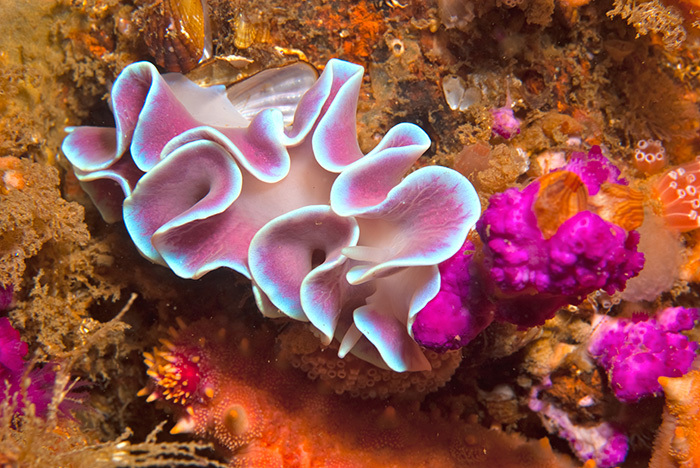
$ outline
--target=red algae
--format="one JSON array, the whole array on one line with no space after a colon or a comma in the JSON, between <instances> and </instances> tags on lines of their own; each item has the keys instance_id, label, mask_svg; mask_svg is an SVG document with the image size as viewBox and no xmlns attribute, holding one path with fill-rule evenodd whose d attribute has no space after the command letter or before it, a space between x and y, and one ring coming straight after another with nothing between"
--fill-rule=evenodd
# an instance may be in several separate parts
<instances>
[{"instance_id":1,"label":"red algae","mask_svg":"<svg viewBox=\"0 0 700 468\"><path fill-rule=\"evenodd\" d=\"M173 409L177 422L171 433L190 432L213 439L230 457L230 465L236 467L315 467L358 468L385 467L438 467L442 468L471 466L528 467L559 467L574 466L568 459L554 455L547 442L525 441L522 437L484 428L477 423L475 416L462 421L452 421L423 413L414 405L388 405L385 401L349 399L319 391L318 387L273 354L275 335L269 328L258 329L251 334L244 326L217 320L203 320L177 330L171 328L169 338L160 341L165 345L145 355L152 380L140 395L150 394L149 400L165 400Z\"/></svg>"}]
</instances>

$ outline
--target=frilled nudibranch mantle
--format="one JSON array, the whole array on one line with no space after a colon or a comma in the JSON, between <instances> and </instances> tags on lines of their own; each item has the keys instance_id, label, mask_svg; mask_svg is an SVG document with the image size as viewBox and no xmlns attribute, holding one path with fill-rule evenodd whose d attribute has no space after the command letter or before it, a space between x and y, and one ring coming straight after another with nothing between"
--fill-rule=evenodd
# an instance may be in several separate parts
<instances>
[{"instance_id":1,"label":"frilled nudibranch mantle","mask_svg":"<svg viewBox=\"0 0 700 468\"><path fill-rule=\"evenodd\" d=\"M312 67L302 64L266 71L227 90L222 86L201 88L178 73L161 76L153 65L142 61L128 66L115 81L110 98L117 128L70 127L62 149L105 219L115 221L122 218L139 252L154 262L167 266L183 278L197 278L218 267L228 267L251 279L260 311L267 316L284 315L313 324L326 342L339 339L341 357L349 352L397 371L430 369L428 361L412 336L411 327L417 313L439 292L440 274L437 265L457 253L480 214L479 200L471 184L457 172L443 167L425 167L405 175L431 142L420 128L407 122L393 127L373 150L364 156L357 142L355 112L364 68L344 61L331 60L317 80Z\"/></svg>"}]
</instances>

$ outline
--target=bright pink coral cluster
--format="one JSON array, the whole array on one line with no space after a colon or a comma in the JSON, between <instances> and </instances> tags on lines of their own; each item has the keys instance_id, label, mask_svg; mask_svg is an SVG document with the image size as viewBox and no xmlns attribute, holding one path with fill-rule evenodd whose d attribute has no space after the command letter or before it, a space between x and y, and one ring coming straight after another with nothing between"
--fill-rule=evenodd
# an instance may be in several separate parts
<instances>
[{"instance_id":1,"label":"bright pink coral cluster","mask_svg":"<svg viewBox=\"0 0 700 468\"><path fill-rule=\"evenodd\" d=\"M439 265L441 280L440 291L417 315L412 327L414 339L423 346L438 350L457 349L466 345L492 322L495 308L488 298L486 285L476 268L474 244L468 240L457 254Z\"/></svg>"},{"instance_id":2,"label":"bright pink coral cluster","mask_svg":"<svg viewBox=\"0 0 700 468\"><path fill-rule=\"evenodd\" d=\"M548 431L557 435L568 441L572 450L580 460L586 461L591 460L595 461L594 467L603 468L610 468L618 466L625 461L629 448L629 441L627 436L616 426L606 421L593 425L577 425L571 418L567 412L551 403L539 398L539 393L552 385L548 377L543 383L534 387L531 392L528 404L529 408L537 413ZM591 465L586 463L585 467Z\"/></svg>"},{"instance_id":3,"label":"bright pink coral cluster","mask_svg":"<svg viewBox=\"0 0 700 468\"><path fill-rule=\"evenodd\" d=\"M560 169L577 174L585 185L589 195L593 196L598 193L603 183L610 183L622 185L628 185L627 180L621 177L621 171L606 158L603 154L600 146L595 145L591 147L587 153L581 152L572 152L566 165Z\"/></svg>"},{"instance_id":4,"label":"bright pink coral cluster","mask_svg":"<svg viewBox=\"0 0 700 468\"><path fill-rule=\"evenodd\" d=\"M28 345L20 339L20 333L13 328L7 317L0 317L0 401L4 400L6 396L16 399L18 410L22 410L25 405L24 395L34 406L37 415L41 417L46 416L49 404L53 396L54 386L56 375L54 363L48 363L42 368L29 370L24 359L28 351ZM59 408L63 413L77 406L76 402L85 396L71 391L70 398L65 398ZM24 377L28 377L28 385L25 390L22 386Z\"/></svg>"},{"instance_id":5,"label":"bright pink coral cluster","mask_svg":"<svg viewBox=\"0 0 700 468\"><path fill-rule=\"evenodd\" d=\"M605 221L597 215L589 211L583 211L566 220L551 238L546 239L538 227L533 205L539 189L539 184L535 182L523 190L512 188L491 198L489 207L477 224L477 230L484 241L491 280L505 293L519 293L531 288L540 293L568 296L586 295L597 289L604 289L611 294L617 290L623 289L626 280L638 271L642 258L635 250L639 235L635 232L629 234L619 227Z\"/></svg>"},{"instance_id":6,"label":"bright pink coral cluster","mask_svg":"<svg viewBox=\"0 0 700 468\"><path fill-rule=\"evenodd\" d=\"M536 180L524 189L511 188L492 197L488 208L475 226L484 244L485 267L497 298L497 318L524 326L537 325L552 317L557 309L568 304L578 304L591 292L601 288L610 294L624 289L627 280L639 273L644 263L644 255L636 250L640 235L635 231L629 232L586 209L577 212L562 222L549 237L542 231L535 207L540 191L541 182ZM603 182L618 179L610 163L600 161L600 156L592 151L592 158L582 162L579 155L564 169L578 175L589 193L596 193ZM558 210L556 205L549 210Z\"/></svg>"},{"instance_id":7,"label":"bright pink coral cluster","mask_svg":"<svg viewBox=\"0 0 700 468\"><path fill-rule=\"evenodd\" d=\"M473 243L467 242L455 256L440 264L441 282L440 292L417 314L413 324L413 335L421 345L434 349L452 349L464 346L495 319L509 322L525 327L540 325L553 316L557 310L570 304L579 304L588 294L600 289L612 294L625 288L628 279L638 274L644 263L644 256L636 250L640 235L635 231L629 232L588 209L588 195L598 193L603 184L626 184L620 177L620 171L605 158L598 147L593 147L589 153L574 153L561 171L536 180L523 189L511 188L490 198L489 206L475 226L483 244L481 255L475 255ZM546 184L555 191L555 198L571 197L571 201L558 202L571 211L566 217L558 216L559 205L543 206L539 197L554 198L541 189ZM537 215L548 221L543 224Z\"/></svg>"},{"instance_id":8,"label":"bright pink coral cluster","mask_svg":"<svg viewBox=\"0 0 700 468\"><path fill-rule=\"evenodd\" d=\"M660 394L662 388L658 381L658 377L680 377L689 371L694 360L699 345L685 336L680 332L692 329L696 320L700 319L700 311L696 308L670 307L658 312L655 317L636 317L632 319L622 319L605 316L598 317L594 324L594 332L589 342L588 351L608 373L610 386L618 399L624 402L633 403L644 397Z\"/></svg>"},{"instance_id":9,"label":"bright pink coral cluster","mask_svg":"<svg viewBox=\"0 0 700 468\"><path fill-rule=\"evenodd\" d=\"M62 149L106 218L118 220L120 210L133 241L144 256L186 278L196 278L218 267L229 267L251 279L258 306L265 316L284 315L311 323L327 343L337 338L341 356L351 352L374 363L399 371L429 369L429 363L409 332L413 318L437 293L441 282L437 264L456 254L479 215L480 204L471 183L455 171L439 166L425 167L406 175L415 161L431 144L423 130L412 124L397 124L366 156L360 151L356 136L355 112L363 73L361 66L331 59L317 81L304 85L295 98L289 125L278 107L278 85L286 72L295 84L307 71L281 69L245 86L242 113L227 98L237 92L219 87L201 88L180 75L161 76L152 65L143 62L128 66L115 82L111 98L117 128L82 127L70 129ZM245 109L249 96L256 108Z\"/></svg>"},{"instance_id":10,"label":"bright pink coral cluster","mask_svg":"<svg viewBox=\"0 0 700 468\"><path fill-rule=\"evenodd\" d=\"M12 386L18 384L24 369L24 357L28 351L28 345L20 339L19 332L13 328L7 317L0 317L0 381L6 381Z\"/></svg>"}]
</instances>

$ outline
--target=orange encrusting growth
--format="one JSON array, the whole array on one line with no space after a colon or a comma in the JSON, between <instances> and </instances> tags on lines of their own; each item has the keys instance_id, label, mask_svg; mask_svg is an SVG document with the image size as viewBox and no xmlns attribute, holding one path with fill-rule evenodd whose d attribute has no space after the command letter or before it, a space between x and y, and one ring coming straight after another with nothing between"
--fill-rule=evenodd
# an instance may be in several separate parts
<instances>
[{"instance_id":1,"label":"orange encrusting growth","mask_svg":"<svg viewBox=\"0 0 700 468\"><path fill-rule=\"evenodd\" d=\"M661 427L654 444L654 449L649 468L669 468L673 467L690 468L700 467L700 371L696 370L678 378L660 377L659 381L664 391L666 398L666 406Z\"/></svg>"},{"instance_id":2,"label":"orange encrusting growth","mask_svg":"<svg viewBox=\"0 0 700 468\"><path fill-rule=\"evenodd\" d=\"M328 468L433 467L497 466L501 468L554 467L574 466L569 460L555 455L547 443L529 442L520 437L481 427L476 421L452 420L420 412L415 405L392 406L381 400L357 400L320 392L318 386L304 377L301 373L280 361L274 355L275 334L269 329L247 329L239 324L203 321L173 332L164 347L146 355L146 362L153 379L141 395L150 394L150 399L164 399L173 407L178 421L171 432L187 432L212 439L229 453L231 466L245 468L324 467ZM197 388L184 392L184 374L188 375L188 384L193 381L190 365L196 368ZM179 369L186 362L186 372Z\"/></svg>"}]
</instances>

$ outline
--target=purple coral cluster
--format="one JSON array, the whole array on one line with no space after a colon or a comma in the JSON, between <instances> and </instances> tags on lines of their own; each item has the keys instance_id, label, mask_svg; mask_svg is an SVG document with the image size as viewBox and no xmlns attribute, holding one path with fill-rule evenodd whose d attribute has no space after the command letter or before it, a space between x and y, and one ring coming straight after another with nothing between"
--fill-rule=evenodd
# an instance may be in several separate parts
<instances>
[{"instance_id":1,"label":"purple coral cluster","mask_svg":"<svg viewBox=\"0 0 700 468\"><path fill-rule=\"evenodd\" d=\"M482 255L470 253L475 247L470 242L451 259L440 264L441 288L436 297L417 315L413 325L414 337L421 345L435 349L452 349L466 344L495 318L525 327L540 325L553 316L557 310L570 304L578 304L589 294L600 289L612 294L625 288L627 280L638 274L644 264L644 255L636 250L640 235L635 231L629 232L588 210L577 212L561 223L549 238L540 229L534 207L540 192L540 181L536 180L523 189L512 188L491 197L489 206L475 226L483 244ZM604 157L597 146L587 154L575 152L565 169L577 175L585 185L588 193L597 193L602 183L624 183L617 168Z\"/></svg>"},{"instance_id":2,"label":"purple coral cluster","mask_svg":"<svg viewBox=\"0 0 700 468\"><path fill-rule=\"evenodd\" d=\"M28 347L26 343L20 340L19 332L13 328L7 317L0 317L0 381L5 381L9 382L11 386L18 384L24 369L24 357L28 351Z\"/></svg>"},{"instance_id":3,"label":"purple coral cluster","mask_svg":"<svg viewBox=\"0 0 700 468\"><path fill-rule=\"evenodd\" d=\"M441 284L440 291L418 314L412 328L413 336L422 346L438 350L457 349L467 344L492 322L494 313L493 304L489 301L479 275L474 269L474 244L468 240L460 251L451 258L439 265Z\"/></svg>"},{"instance_id":4,"label":"purple coral cluster","mask_svg":"<svg viewBox=\"0 0 700 468\"><path fill-rule=\"evenodd\" d=\"M538 226L533 207L539 188L539 182L534 182L522 191L516 188L511 188L492 197L489 206L477 224L477 231L484 242L484 248L487 255L486 263L491 278L503 293L510 294L531 290L541 293L568 296L584 296L597 289L604 289L610 294L623 289L627 279L635 275L643 264L643 256L635 250L639 238L636 232L627 233L624 229L606 221L590 211L579 212L564 222L550 239L546 239Z\"/></svg>"},{"instance_id":5,"label":"purple coral cluster","mask_svg":"<svg viewBox=\"0 0 700 468\"><path fill-rule=\"evenodd\" d=\"M48 407L53 395L54 385L56 374L54 370L54 364L48 363L43 368L28 370L27 363L24 359L28 351L28 345L20 339L20 333L13 328L7 317L0 317L0 384L2 384L0 395L0 402L4 399L6 395L17 399L17 407L20 411L24 406L24 395L34 405L37 416L46 417ZM71 392L70 398L64 399L58 409L65 412L77 406L76 402L83 398L82 394ZM29 377L29 384L26 389L22 389L22 380L25 376Z\"/></svg>"},{"instance_id":6,"label":"purple coral cluster","mask_svg":"<svg viewBox=\"0 0 700 468\"><path fill-rule=\"evenodd\" d=\"M572 172L578 175L586 186L588 193L592 196L597 194L600 188L603 183L610 183L622 185L628 185L627 180L621 177L621 171L606 158L603 154L600 146L594 145L587 153L579 152L575 152L571 154L567 163L562 169Z\"/></svg>"},{"instance_id":7,"label":"purple coral cluster","mask_svg":"<svg viewBox=\"0 0 700 468\"><path fill-rule=\"evenodd\" d=\"M696 355L698 344L680 333L693 328L695 321L700 318L700 311L696 308L671 307L658 312L655 317L624 319L601 316L594 322L595 329L588 346L588 351L608 373L610 386L618 399L624 402L633 403L645 397L659 394L663 390L657 379L662 376L671 377L680 377L689 371Z\"/></svg>"},{"instance_id":8,"label":"purple coral cluster","mask_svg":"<svg viewBox=\"0 0 700 468\"><path fill-rule=\"evenodd\" d=\"M533 208L540 189L540 181L535 181L523 189L511 188L492 197L488 208L477 223L476 228L484 244L485 265L498 297L497 317L524 327L537 325L552 317L557 309L567 304L578 304L591 292L601 288L610 294L624 289L626 281L640 272L644 264L644 255L636 250L640 235L635 231L628 232L590 211L580 211L563 222L551 237L546 238L538 225L538 220ZM601 168L601 162L594 154L589 167L575 160L580 172L587 174L582 180L594 188L604 181L616 177L612 170Z\"/></svg>"},{"instance_id":9,"label":"purple coral cluster","mask_svg":"<svg viewBox=\"0 0 700 468\"><path fill-rule=\"evenodd\" d=\"M585 461L594 460L597 468L609 468L617 466L625 460L629 447L628 437L617 427L607 422L587 426L577 425L572 421L567 412L551 403L539 398L540 391L552 385L548 378L543 383L533 388L528 405L530 409L538 414L547 430L565 439L579 459Z\"/></svg>"}]
</instances>

